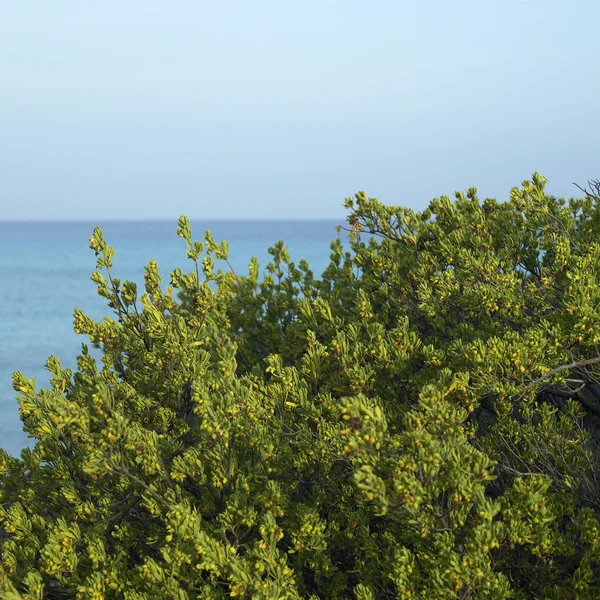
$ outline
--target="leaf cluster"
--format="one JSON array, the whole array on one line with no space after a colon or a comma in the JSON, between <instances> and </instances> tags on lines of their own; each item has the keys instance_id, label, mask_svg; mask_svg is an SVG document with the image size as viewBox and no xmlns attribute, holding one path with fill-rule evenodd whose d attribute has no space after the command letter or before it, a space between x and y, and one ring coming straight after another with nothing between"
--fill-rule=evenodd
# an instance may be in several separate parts
<instances>
[{"instance_id":1,"label":"leaf cluster","mask_svg":"<svg viewBox=\"0 0 600 600\"><path fill-rule=\"evenodd\" d=\"M154 260L145 267L144 290L112 275L114 252L97 227L89 242L98 259L92 279L114 314L99 323L76 309L74 329L103 351L97 362L84 343L75 373L49 357L50 388L37 390L34 381L17 372L13 378L24 428L37 442L17 459L0 450L0 597L10 599L120 599L263 598L447 599L600 598L599 452L600 366L600 205L596 196L566 201L546 194L544 177L536 174L502 201L478 199L476 190L433 200L424 212L385 205L361 192L347 201L349 245L333 240L328 268L317 278L304 260L294 264L282 241L275 243L263 275L255 258L241 276L229 266L227 242L216 243L209 230L201 243L193 239L188 218L181 217L177 226L193 268L173 271L166 287Z\"/></svg>"}]
</instances>

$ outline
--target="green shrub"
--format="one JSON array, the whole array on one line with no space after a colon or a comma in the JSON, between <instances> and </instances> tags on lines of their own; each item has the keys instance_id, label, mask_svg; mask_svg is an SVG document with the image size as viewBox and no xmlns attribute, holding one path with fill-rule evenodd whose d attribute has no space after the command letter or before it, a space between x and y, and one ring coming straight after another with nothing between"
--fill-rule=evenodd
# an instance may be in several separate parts
<instances>
[{"instance_id":1,"label":"green shrub","mask_svg":"<svg viewBox=\"0 0 600 600\"><path fill-rule=\"evenodd\" d=\"M174 271L165 289L155 261L146 266L144 292L112 275L113 250L96 228L90 241L99 261L92 278L115 315L97 323L76 309L74 329L103 350L99 365L83 345L75 374L50 357L51 388L35 392L35 382L16 372L13 380L25 429L38 442L18 459L0 451L0 597L10 599L355 598L359 600L394 598L437 599L600 598L600 492L598 458L600 303L600 207L595 197L566 201L548 195L537 173L503 203L477 200L476 191L435 199L424 212L383 205L361 193L347 201L350 251L334 240L329 266L318 280L304 261L294 265L282 242L275 243L265 277L254 259L246 276L216 269L214 259L227 261L227 246L206 233L202 244L193 240L188 219L181 217L177 234L185 240L192 272Z\"/></svg>"}]
</instances>

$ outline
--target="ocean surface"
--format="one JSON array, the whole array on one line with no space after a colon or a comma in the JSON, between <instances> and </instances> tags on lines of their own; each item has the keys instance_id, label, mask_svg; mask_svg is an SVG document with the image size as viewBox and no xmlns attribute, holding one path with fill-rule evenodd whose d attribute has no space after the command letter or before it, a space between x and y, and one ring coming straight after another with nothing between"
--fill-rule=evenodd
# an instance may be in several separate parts
<instances>
[{"instance_id":1,"label":"ocean surface","mask_svg":"<svg viewBox=\"0 0 600 600\"><path fill-rule=\"evenodd\" d=\"M23 430L11 381L12 373L17 370L36 380L37 389L48 385L48 375L44 365L50 355L56 355L64 367L75 369L76 357L88 339L73 332L73 311L76 306L98 321L111 311L97 294L90 277L96 263L94 252L89 249L89 239L96 224L103 229L107 243L115 248L113 276L134 281L143 290L143 267L152 259L156 260L163 278L163 287L168 286L170 272L176 267L188 272L193 264L186 257L185 242L176 235L177 221L169 222L0 222L0 446L16 457L23 448L35 444ZM335 227L344 222L340 221L241 221L192 222L193 239L201 240L205 230L210 228L217 242L225 238L228 242L230 262L237 273L246 273L251 257L257 256L262 272L269 261L268 248L282 238L294 262L306 259L317 278L329 263L329 244L338 237ZM342 231L342 241L346 244L346 238Z\"/></svg>"}]
</instances>

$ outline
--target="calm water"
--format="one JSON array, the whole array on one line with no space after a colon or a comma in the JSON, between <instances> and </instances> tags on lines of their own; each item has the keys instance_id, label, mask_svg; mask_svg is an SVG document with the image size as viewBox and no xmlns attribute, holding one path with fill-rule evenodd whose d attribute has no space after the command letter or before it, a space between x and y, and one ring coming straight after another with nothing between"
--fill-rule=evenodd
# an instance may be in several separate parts
<instances>
[{"instance_id":1,"label":"calm water","mask_svg":"<svg viewBox=\"0 0 600 600\"><path fill-rule=\"evenodd\" d=\"M96 258L87 245L95 224L101 226L108 244L115 247L114 276L135 281L143 290L143 266L155 258L164 277L163 284L168 284L170 271L179 265L185 273L193 264L185 256L185 242L176 236L177 223L167 222L44 223L0 223L0 446L16 456L24 446L33 444L22 430L15 394L11 385L12 372L19 369L28 377L35 377L38 388L47 385L48 375L44 367L46 359L52 354L56 355L65 367L73 368L82 343L89 340L74 333L72 322L73 308L79 307L96 320L111 312L96 294L94 285L89 278L95 267ZM266 249L278 240L283 238L295 263L304 257L317 277L329 262L329 243L338 236L334 228L342 221L246 222L222 221L211 223L192 223L193 238L200 240L205 229L210 228L216 240L226 239L229 243L230 261L237 273L246 272L251 256L257 256L262 270L270 259Z\"/></svg>"}]
</instances>

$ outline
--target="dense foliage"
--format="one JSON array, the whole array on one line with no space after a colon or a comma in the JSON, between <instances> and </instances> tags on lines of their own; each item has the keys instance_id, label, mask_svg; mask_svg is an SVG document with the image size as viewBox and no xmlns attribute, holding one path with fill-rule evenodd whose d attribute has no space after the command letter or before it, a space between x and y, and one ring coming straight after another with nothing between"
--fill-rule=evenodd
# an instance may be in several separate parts
<instances>
[{"instance_id":1,"label":"dense foliage","mask_svg":"<svg viewBox=\"0 0 600 600\"><path fill-rule=\"evenodd\" d=\"M76 309L75 328L103 350L99 365L84 345L74 374L50 357L51 389L38 390L21 372L13 375L25 430L38 441L18 459L0 452L0 597L7 599L77 599L297 598L414 599L600 598L600 494L597 421L600 415L600 200L592 195L567 201L546 194L544 178L536 174L502 202L477 199L476 191L435 199L423 213L383 204L361 193L346 201L350 249L335 239L328 269L317 279L304 261L294 264L282 242L275 244L264 277L254 259L246 276L215 268L215 260L227 260L227 243L217 244L208 231L202 244L193 240L188 219L181 217L177 234L185 240L192 272L174 271L165 287L155 261L145 267L145 289L139 298L135 284L114 278L112 251L97 228L90 241L99 261L92 278L115 315L97 323Z\"/></svg>"}]
</instances>

